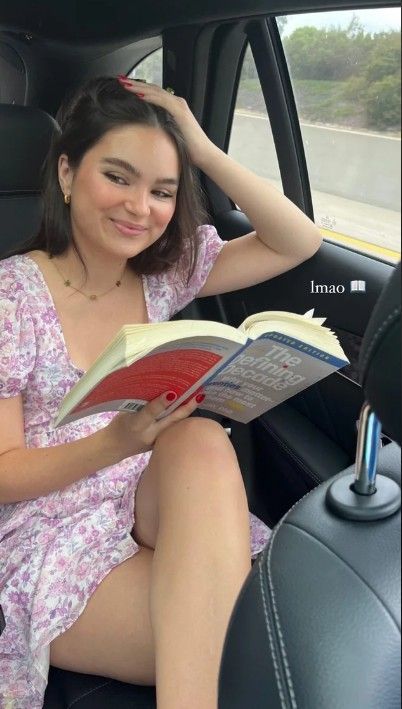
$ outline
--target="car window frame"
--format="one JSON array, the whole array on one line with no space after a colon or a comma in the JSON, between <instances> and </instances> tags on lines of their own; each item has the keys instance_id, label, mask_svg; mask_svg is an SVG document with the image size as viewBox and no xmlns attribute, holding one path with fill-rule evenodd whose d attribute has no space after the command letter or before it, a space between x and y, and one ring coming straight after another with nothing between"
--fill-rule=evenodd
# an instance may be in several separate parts
<instances>
[{"instance_id":1,"label":"car window frame","mask_svg":"<svg viewBox=\"0 0 402 709\"><path fill-rule=\"evenodd\" d=\"M258 18L251 18L229 23L210 23L200 28L197 34L193 57L193 66L198 67L198 56L203 58L205 75L202 69L198 69L198 82L192 83L185 67L180 68L176 80L196 117L210 139L225 152L228 152L239 86L245 53L249 44L253 54L273 134L284 194L313 220L314 216L306 159L297 110L287 63L275 17L268 15ZM202 176L202 181L214 214L221 214L237 207L208 177ZM171 85L174 75L168 62L164 61L164 84ZM169 52L169 37L167 43L163 51Z\"/></svg>"}]
</instances>

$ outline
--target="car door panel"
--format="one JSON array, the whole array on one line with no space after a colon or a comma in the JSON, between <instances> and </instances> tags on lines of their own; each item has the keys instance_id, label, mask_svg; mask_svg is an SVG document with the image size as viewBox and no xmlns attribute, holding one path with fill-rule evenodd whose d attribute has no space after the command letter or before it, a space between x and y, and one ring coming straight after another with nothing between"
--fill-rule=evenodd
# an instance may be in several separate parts
<instances>
[{"instance_id":1,"label":"car door panel","mask_svg":"<svg viewBox=\"0 0 402 709\"><path fill-rule=\"evenodd\" d=\"M212 298L199 298L182 316L221 320L236 327L250 314L264 310L288 310L302 313L314 307L316 316L327 317L326 325L336 332L351 364L340 372L336 372L244 427L241 423L223 421L232 431L232 441L241 463L251 509L270 523L277 521L297 499L315 486L354 462L357 439L357 423L364 400L358 380L358 354L367 321L385 283L394 267L357 252L352 252L338 245L325 242L315 256L291 271L266 282L246 289ZM250 231L250 224L244 214L234 209L214 220L221 238L230 239ZM311 293L311 280L324 285L341 284L346 291L341 293ZM350 282L357 279L366 281L366 293L350 293Z\"/></svg>"}]
</instances>

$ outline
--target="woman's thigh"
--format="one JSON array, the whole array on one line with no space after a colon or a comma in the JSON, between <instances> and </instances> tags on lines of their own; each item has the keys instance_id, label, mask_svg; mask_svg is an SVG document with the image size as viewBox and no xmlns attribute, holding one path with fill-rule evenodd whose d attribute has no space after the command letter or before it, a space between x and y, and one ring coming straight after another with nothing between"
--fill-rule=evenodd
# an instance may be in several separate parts
<instances>
[{"instance_id":1,"label":"woman's thigh","mask_svg":"<svg viewBox=\"0 0 402 709\"><path fill-rule=\"evenodd\" d=\"M240 495L245 491L238 463L233 447L224 429L215 421L198 417L192 417L174 424L158 437L148 465L141 475L135 495L134 516L134 524L130 534L139 545L155 550L159 524L158 507L165 502L160 499L165 487L160 485L161 480L160 476L169 478L169 487L183 487L183 479L193 477L196 462L200 486L206 498L211 495L211 487L217 480L216 468L213 463L215 457L223 464L219 469L219 477L227 479L228 484L237 484Z\"/></svg>"},{"instance_id":2,"label":"woman's thigh","mask_svg":"<svg viewBox=\"0 0 402 709\"><path fill-rule=\"evenodd\" d=\"M50 646L50 662L53 666L72 671L103 676L134 684L155 685L155 661L153 637L150 619L149 596L153 551L141 547L139 552L112 569L99 585L89 600L82 614L70 628L52 642Z\"/></svg>"}]
</instances>

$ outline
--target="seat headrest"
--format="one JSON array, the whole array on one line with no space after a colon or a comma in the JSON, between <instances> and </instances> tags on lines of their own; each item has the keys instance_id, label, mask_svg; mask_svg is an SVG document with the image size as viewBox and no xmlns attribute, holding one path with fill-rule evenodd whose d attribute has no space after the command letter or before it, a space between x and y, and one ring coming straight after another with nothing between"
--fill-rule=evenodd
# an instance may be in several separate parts
<instances>
[{"instance_id":1,"label":"seat headrest","mask_svg":"<svg viewBox=\"0 0 402 709\"><path fill-rule=\"evenodd\" d=\"M401 263L399 263L390 279L384 288L376 304L366 329L361 348L359 361L360 381L363 387L366 397L381 422L384 430L390 437L401 445L402 434L401 407Z\"/></svg>"},{"instance_id":2,"label":"seat headrest","mask_svg":"<svg viewBox=\"0 0 402 709\"><path fill-rule=\"evenodd\" d=\"M0 103L0 193L36 192L41 189L41 168L48 152L51 139L54 134L60 132L59 126L51 116L38 108Z\"/></svg>"}]
</instances>

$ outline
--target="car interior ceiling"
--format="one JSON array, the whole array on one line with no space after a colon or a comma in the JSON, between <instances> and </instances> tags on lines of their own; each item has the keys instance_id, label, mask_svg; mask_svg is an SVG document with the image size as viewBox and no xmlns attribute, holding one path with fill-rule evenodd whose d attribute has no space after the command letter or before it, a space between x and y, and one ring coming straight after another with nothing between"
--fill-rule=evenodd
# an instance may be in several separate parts
<instances>
[{"instance_id":1,"label":"car interior ceiling","mask_svg":"<svg viewBox=\"0 0 402 709\"><path fill-rule=\"evenodd\" d=\"M40 0L34 4L28 0L20 0L16 3L4 4L1 10L1 23L5 29L15 31L28 31L44 37L75 43L83 41L87 44L104 40L109 43L127 39L154 35L170 27L179 27L183 25L221 21L259 16L289 14L300 12L313 12L321 10L376 7L398 5L374 0L369 0L350 3L350 0L339 0L329 3L322 0L289 0L285 2L278 0L236 0L229 3L224 0L190 0L185 5L178 0L174 0L168 5L162 0L152 0L145 5L121 0L102 2L95 0L54 5L53 0Z\"/></svg>"},{"instance_id":2,"label":"car interior ceiling","mask_svg":"<svg viewBox=\"0 0 402 709\"><path fill-rule=\"evenodd\" d=\"M239 77L239 68L247 43L252 37L256 59L264 57L270 72L270 83L263 79L263 90L271 96L269 115L276 137L276 145L286 194L310 216L314 216L304 155L299 152L297 116L289 85L276 64L278 49L275 23L268 24L268 37L263 32L267 15L350 8L350 0L327 2L320 0L231 0L192 0L188 2L152 0L141 4L119 0L56 3L52 0L17 0L0 8L0 72L7 80L0 87L0 103L16 103L39 107L54 117L63 95L83 80L102 74L129 73L142 59L164 45L164 82L190 101L195 114L212 139L225 150L228 143L228 128L234 108L233 98ZM218 417L223 425L229 427L244 478L251 511L272 526L307 493L355 464L357 424L365 397L355 371L351 371L334 374L246 426ZM390 262L326 240L315 257L287 274L243 291L198 300L181 313L183 317L219 320L237 326L247 315L265 309L306 311L313 306L328 319L326 324L337 332L345 350L355 367L364 333L382 289L396 268ZM85 706L78 699L94 691L93 678L55 670L48 690L46 707L83 706L110 707L110 697ZM234 238L251 230L247 218L208 180L203 181L214 221L222 238ZM304 286L318 275L331 282L365 279L372 285L364 301L346 297L343 307L319 294L312 300ZM33 223L38 214L39 189L25 196L20 215L10 217L12 190L0 196L0 216L11 241L18 220ZM135 707L155 706L148 688L136 687ZM128 691L122 688L120 705L118 682L113 697L116 706L131 706ZM391 3L369 1L354 3L354 7L382 7ZM394 444L384 429L382 442L389 452ZM396 467L384 456L385 473ZM0 256L6 243L0 242Z\"/></svg>"}]
</instances>

